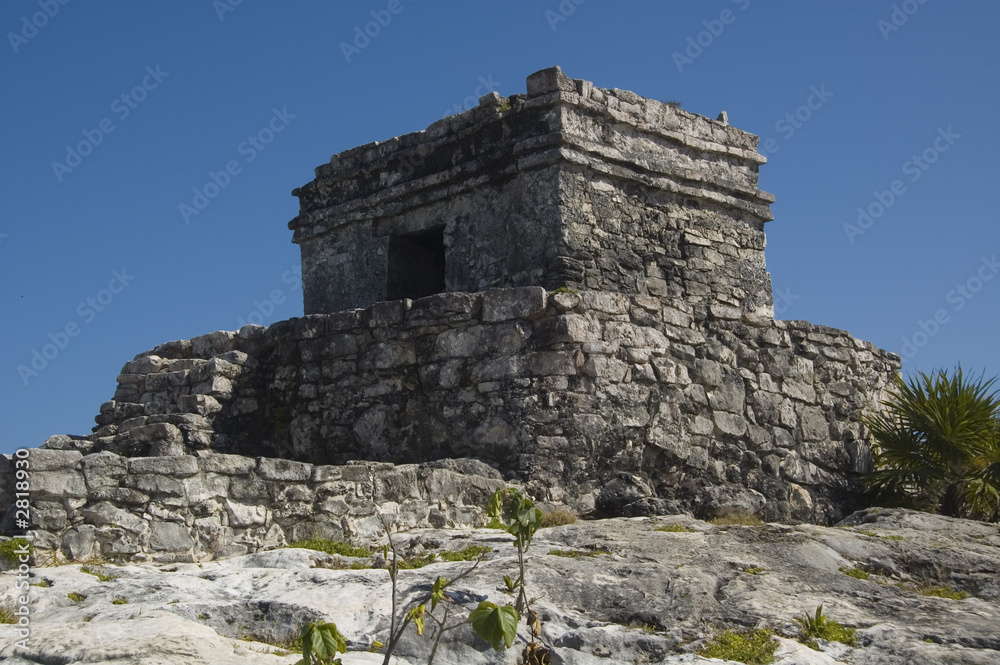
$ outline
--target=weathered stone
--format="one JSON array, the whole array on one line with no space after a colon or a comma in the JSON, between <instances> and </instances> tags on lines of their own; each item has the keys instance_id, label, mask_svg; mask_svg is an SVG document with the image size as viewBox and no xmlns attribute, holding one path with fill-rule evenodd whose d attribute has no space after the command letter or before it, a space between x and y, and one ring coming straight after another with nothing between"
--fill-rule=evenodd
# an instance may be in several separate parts
<instances>
[{"instance_id":1,"label":"weathered stone","mask_svg":"<svg viewBox=\"0 0 1000 665\"><path fill-rule=\"evenodd\" d=\"M493 289L486 291L483 295L483 321L488 323L502 321L516 318L531 319L536 318L544 312L547 301L547 293L542 287L523 287L511 289Z\"/></svg>"},{"instance_id":2,"label":"weathered stone","mask_svg":"<svg viewBox=\"0 0 1000 665\"><path fill-rule=\"evenodd\" d=\"M184 552L191 549L194 544L189 529L182 524L167 522L153 522L150 527L149 541L151 549L160 551L177 552Z\"/></svg>"},{"instance_id":3,"label":"weathered stone","mask_svg":"<svg viewBox=\"0 0 1000 665\"><path fill-rule=\"evenodd\" d=\"M130 474L157 474L178 477L185 477L197 474L199 470L198 458L186 455L184 456L161 457L131 458L127 460L127 469Z\"/></svg>"},{"instance_id":4,"label":"weathered stone","mask_svg":"<svg viewBox=\"0 0 1000 665\"><path fill-rule=\"evenodd\" d=\"M257 473L263 478L269 480L294 481L306 480L311 477L312 469L312 465L304 463L287 460L272 458L260 458L257 468Z\"/></svg>"}]
</instances>

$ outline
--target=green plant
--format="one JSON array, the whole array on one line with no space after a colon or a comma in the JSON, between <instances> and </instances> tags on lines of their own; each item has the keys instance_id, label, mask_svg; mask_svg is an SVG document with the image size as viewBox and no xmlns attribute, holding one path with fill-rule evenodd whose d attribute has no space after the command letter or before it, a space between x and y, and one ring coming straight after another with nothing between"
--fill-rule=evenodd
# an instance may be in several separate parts
<instances>
[{"instance_id":1,"label":"green plant","mask_svg":"<svg viewBox=\"0 0 1000 665\"><path fill-rule=\"evenodd\" d=\"M6 598L2 601L0 601L0 624L17 624L18 619L15 613L17 606L15 603L13 598Z\"/></svg>"},{"instance_id":2,"label":"green plant","mask_svg":"<svg viewBox=\"0 0 1000 665\"><path fill-rule=\"evenodd\" d=\"M685 527L679 524L668 524L670 525L661 526L654 529L654 530L659 532L680 533L684 533L693 532L694 530Z\"/></svg>"},{"instance_id":3,"label":"green plant","mask_svg":"<svg viewBox=\"0 0 1000 665\"><path fill-rule=\"evenodd\" d=\"M127 604L128 602L127 598L121 597L117 597L110 602L115 605L120 605Z\"/></svg>"},{"instance_id":4,"label":"green plant","mask_svg":"<svg viewBox=\"0 0 1000 665\"><path fill-rule=\"evenodd\" d=\"M208 620L210 618L208 614L206 613L200 613L198 617L198 619L204 621L204 620Z\"/></svg>"},{"instance_id":5,"label":"green plant","mask_svg":"<svg viewBox=\"0 0 1000 665\"><path fill-rule=\"evenodd\" d=\"M557 509L550 512L543 512L542 521L540 528L547 528L564 525L573 524L579 520L574 514L562 509Z\"/></svg>"},{"instance_id":6,"label":"green plant","mask_svg":"<svg viewBox=\"0 0 1000 665\"><path fill-rule=\"evenodd\" d=\"M302 658L295 665L341 665L341 660L335 656L339 653L347 653L347 647L346 640L333 623L321 622L310 622L303 627L301 634L301 644Z\"/></svg>"},{"instance_id":7,"label":"green plant","mask_svg":"<svg viewBox=\"0 0 1000 665\"><path fill-rule=\"evenodd\" d=\"M442 560L451 562L462 561L471 561L492 551L491 547L479 545L471 545L461 550L453 551L446 551L439 554L439 556Z\"/></svg>"},{"instance_id":8,"label":"green plant","mask_svg":"<svg viewBox=\"0 0 1000 665\"><path fill-rule=\"evenodd\" d=\"M575 295L577 295L578 291L565 286L561 286L551 291L550 294L554 295L564 293Z\"/></svg>"},{"instance_id":9,"label":"green plant","mask_svg":"<svg viewBox=\"0 0 1000 665\"><path fill-rule=\"evenodd\" d=\"M486 529L492 529L505 530L505 526L499 519L495 518L490 518L488 522L479 528Z\"/></svg>"},{"instance_id":10,"label":"green plant","mask_svg":"<svg viewBox=\"0 0 1000 665\"><path fill-rule=\"evenodd\" d=\"M746 573L753 575L757 575L765 571L765 569L761 567L755 566L746 567L741 570Z\"/></svg>"},{"instance_id":11,"label":"green plant","mask_svg":"<svg viewBox=\"0 0 1000 665\"><path fill-rule=\"evenodd\" d=\"M300 548L309 549L342 556L359 558L371 556L374 552L370 548L354 546L349 543L327 539L314 538L309 540L297 541L289 544L285 547L292 548Z\"/></svg>"},{"instance_id":12,"label":"green plant","mask_svg":"<svg viewBox=\"0 0 1000 665\"><path fill-rule=\"evenodd\" d=\"M952 375L942 369L929 375L919 372L907 382L897 376L881 413L866 417L864 421L872 436L876 470L866 476L865 481L875 501L882 505L900 506L939 513L954 517L995 520L1000 516L1000 398L993 388L996 379L968 377L959 366Z\"/></svg>"},{"instance_id":13,"label":"green plant","mask_svg":"<svg viewBox=\"0 0 1000 665\"><path fill-rule=\"evenodd\" d=\"M66 595L71 601L76 602L81 602L87 598L87 596L76 592L71 592Z\"/></svg>"},{"instance_id":14,"label":"green plant","mask_svg":"<svg viewBox=\"0 0 1000 665\"><path fill-rule=\"evenodd\" d=\"M698 655L709 658L717 658L742 662L748 665L766 665L774 661L774 653L778 645L771 631L767 629L756 629L751 631L741 632L728 630L714 637L705 647L698 651Z\"/></svg>"},{"instance_id":15,"label":"green plant","mask_svg":"<svg viewBox=\"0 0 1000 665\"><path fill-rule=\"evenodd\" d=\"M810 646L815 646L810 642L815 639L821 639L839 642L853 647L855 643L855 629L846 627L839 623L823 615L823 605L819 604L813 616L806 613L801 617L796 617L795 620L801 627L800 641Z\"/></svg>"},{"instance_id":16,"label":"green plant","mask_svg":"<svg viewBox=\"0 0 1000 665\"><path fill-rule=\"evenodd\" d=\"M509 110L511 107L510 103L506 102L501 104L498 107L498 111L503 112Z\"/></svg>"},{"instance_id":17,"label":"green plant","mask_svg":"<svg viewBox=\"0 0 1000 665\"><path fill-rule=\"evenodd\" d=\"M531 636L522 652L520 662L526 665L547 665L550 661L550 649L542 644L540 640L542 629L538 614L531 607L531 601L527 594L524 556L534 535L541 526L543 517L541 511L519 490L511 488L496 491L489 500L487 511L489 517L505 522L508 533L514 536L518 557L518 579L504 576L507 592L516 597L514 605L506 604L502 606L483 600L469 618L475 632L495 649L510 648L516 636L518 622L523 616Z\"/></svg>"},{"instance_id":18,"label":"green plant","mask_svg":"<svg viewBox=\"0 0 1000 665\"><path fill-rule=\"evenodd\" d=\"M868 572L856 567L850 568L840 568L840 572L846 575L857 579L864 580L868 580L870 576Z\"/></svg>"},{"instance_id":19,"label":"green plant","mask_svg":"<svg viewBox=\"0 0 1000 665\"><path fill-rule=\"evenodd\" d=\"M81 572L97 577L99 581L104 582L116 579L117 575L110 575L102 572L98 569L88 565L85 565L80 568Z\"/></svg>"},{"instance_id":20,"label":"green plant","mask_svg":"<svg viewBox=\"0 0 1000 665\"><path fill-rule=\"evenodd\" d=\"M41 587L44 588L48 588L52 586L51 582L44 578L40 578L40 581L31 584L31 586Z\"/></svg>"},{"instance_id":21,"label":"green plant","mask_svg":"<svg viewBox=\"0 0 1000 665\"><path fill-rule=\"evenodd\" d=\"M24 552L27 551L27 555L31 558L34 554L34 548L32 543L24 538L19 537L10 539L0 543L0 556L1 556L13 562L19 562L19 557L24 556Z\"/></svg>"},{"instance_id":22,"label":"green plant","mask_svg":"<svg viewBox=\"0 0 1000 665\"><path fill-rule=\"evenodd\" d=\"M744 513L733 514L712 518L709 522L714 525L721 526L735 525L748 526L761 526L765 523L756 516Z\"/></svg>"},{"instance_id":23,"label":"green plant","mask_svg":"<svg viewBox=\"0 0 1000 665\"><path fill-rule=\"evenodd\" d=\"M928 586L921 587L917 590L921 595L937 597L955 600L963 600L969 597L969 593L965 591L955 589L949 586Z\"/></svg>"}]
</instances>

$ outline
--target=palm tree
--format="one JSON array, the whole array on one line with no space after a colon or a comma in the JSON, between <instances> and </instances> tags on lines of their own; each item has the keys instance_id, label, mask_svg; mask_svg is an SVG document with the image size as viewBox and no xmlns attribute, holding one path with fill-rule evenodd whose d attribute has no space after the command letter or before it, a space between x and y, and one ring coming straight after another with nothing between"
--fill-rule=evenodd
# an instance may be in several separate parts
<instances>
[{"instance_id":1,"label":"palm tree","mask_svg":"<svg viewBox=\"0 0 1000 665\"><path fill-rule=\"evenodd\" d=\"M1000 516L1000 395L992 388L997 379L966 377L959 366L951 377L944 369L928 375L920 371L907 382L898 376L881 413L865 418L865 424L872 435L876 470L866 476L865 481L876 503L914 508L956 517L995 520Z\"/></svg>"}]
</instances>

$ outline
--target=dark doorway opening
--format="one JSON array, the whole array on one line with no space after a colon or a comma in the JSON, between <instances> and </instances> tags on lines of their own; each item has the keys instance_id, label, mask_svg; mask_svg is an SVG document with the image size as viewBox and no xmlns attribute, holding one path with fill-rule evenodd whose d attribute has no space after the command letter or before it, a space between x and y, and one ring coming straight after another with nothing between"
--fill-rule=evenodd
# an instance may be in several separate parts
<instances>
[{"instance_id":1,"label":"dark doorway opening","mask_svg":"<svg viewBox=\"0 0 1000 665\"><path fill-rule=\"evenodd\" d=\"M427 231L390 237L388 248L388 267L386 296L389 301L406 298L415 299L445 291L445 260L444 227L438 227Z\"/></svg>"}]
</instances>

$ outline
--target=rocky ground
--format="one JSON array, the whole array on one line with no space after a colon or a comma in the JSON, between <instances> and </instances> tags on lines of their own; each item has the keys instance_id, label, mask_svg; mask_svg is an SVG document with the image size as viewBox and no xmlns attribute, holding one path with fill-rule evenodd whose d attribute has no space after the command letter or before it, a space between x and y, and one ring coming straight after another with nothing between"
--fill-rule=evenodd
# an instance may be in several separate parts
<instances>
[{"instance_id":1,"label":"rocky ground","mask_svg":"<svg viewBox=\"0 0 1000 665\"><path fill-rule=\"evenodd\" d=\"M720 526L682 516L589 521L541 530L528 552L528 582L544 623L544 640L554 648L553 662L577 665L612 663L708 663L695 653L711 635L728 628L768 627L781 636L777 664L995 664L1000 661L1000 527L905 511L880 509L856 514L836 528L808 525ZM139 565L92 564L89 575L79 564L35 568L30 591L33 612L28 650L17 649L14 626L0 625L0 659L16 664L38 663L163 664L295 663L297 656L270 645L290 640L303 622L322 618L335 622L350 641L345 665L381 662L382 656L366 652L373 640L386 641L390 603L388 573L383 569L347 568L364 560L300 549L283 549L201 564ZM409 556L482 544L492 549L487 560L455 586L452 618L460 617L484 598L503 603L502 575L516 573L515 551L505 533L497 530L423 530L398 534L401 552ZM857 647L821 642L815 652L790 638L799 632L794 619L822 604L827 616L857 630ZM515 663L519 647L498 655L464 626L446 634L435 663ZM401 595L410 599L426 592L436 576L454 577L471 564L443 561L400 573ZM410 629L398 649L398 663L425 663L432 641ZM921 595L919 588L944 587L970 594L963 600ZM15 573L0 574L0 596L14 596ZM869 572L867 581L841 572L853 568ZM688 531L658 531L673 524Z\"/></svg>"}]
</instances>

